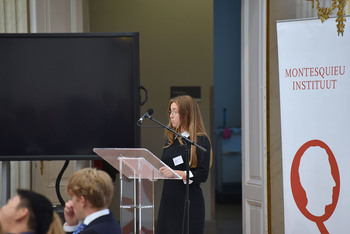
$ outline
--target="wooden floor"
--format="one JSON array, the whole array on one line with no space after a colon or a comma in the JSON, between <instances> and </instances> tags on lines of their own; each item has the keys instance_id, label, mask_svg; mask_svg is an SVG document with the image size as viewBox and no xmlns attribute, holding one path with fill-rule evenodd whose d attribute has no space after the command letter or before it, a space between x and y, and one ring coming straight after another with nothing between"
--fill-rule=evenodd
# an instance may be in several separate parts
<instances>
[{"instance_id":1,"label":"wooden floor","mask_svg":"<svg viewBox=\"0 0 350 234\"><path fill-rule=\"evenodd\" d=\"M206 222L204 234L241 234L242 232L242 207L241 203L219 203L221 204L216 204L216 206L215 221L210 221Z\"/></svg>"}]
</instances>

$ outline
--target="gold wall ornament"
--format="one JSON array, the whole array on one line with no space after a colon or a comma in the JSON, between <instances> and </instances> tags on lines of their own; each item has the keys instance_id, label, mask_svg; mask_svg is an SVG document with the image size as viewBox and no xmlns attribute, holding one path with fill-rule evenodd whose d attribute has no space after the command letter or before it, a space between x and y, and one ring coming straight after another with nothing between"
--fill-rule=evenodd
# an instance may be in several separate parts
<instances>
[{"instance_id":1,"label":"gold wall ornament","mask_svg":"<svg viewBox=\"0 0 350 234\"><path fill-rule=\"evenodd\" d=\"M312 8L314 8L314 2L316 1L316 6L318 18L320 18L322 23L330 17L328 16L332 14L332 13L335 8L338 8L336 21L337 23L337 27L338 37L340 33L343 37L344 28L345 26L344 22L346 21L344 7L345 9L346 0L332 0L332 6L330 7L320 7L320 5L319 0L306 0L307 1L311 1L312 5Z\"/></svg>"},{"instance_id":2,"label":"gold wall ornament","mask_svg":"<svg viewBox=\"0 0 350 234\"><path fill-rule=\"evenodd\" d=\"M44 171L44 163L42 159L40 162L40 167L41 175L43 175Z\"/></svg>"}]
</instances>

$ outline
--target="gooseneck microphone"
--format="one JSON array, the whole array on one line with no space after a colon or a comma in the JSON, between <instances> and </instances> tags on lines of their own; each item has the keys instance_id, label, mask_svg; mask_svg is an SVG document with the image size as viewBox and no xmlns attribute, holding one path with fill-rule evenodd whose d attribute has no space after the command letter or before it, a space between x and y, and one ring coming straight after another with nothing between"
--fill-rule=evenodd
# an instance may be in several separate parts
<instances>
[{"instance_id":1,"label":"gooseneck microphone","mask_svg":"<svg viewBox=\"0 0 350 234\"><path fill-rule=\"evenodd\" d=\"M149 116L153 114L153 109L151 108L149 109L148 109L146 113L139 119L137 123L139 124L143 123L142 122L145 118L149 118Z\"/></svg>"}]
</instances>

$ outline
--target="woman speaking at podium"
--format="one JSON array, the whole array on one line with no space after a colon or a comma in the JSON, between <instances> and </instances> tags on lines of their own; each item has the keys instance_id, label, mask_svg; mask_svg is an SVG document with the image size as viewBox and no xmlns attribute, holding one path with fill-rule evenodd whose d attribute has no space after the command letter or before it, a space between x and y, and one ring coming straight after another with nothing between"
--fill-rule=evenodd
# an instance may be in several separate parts
<instances>
[{"instance_id":1,"label":"woman speaking at podium","mask_svg":"<svg viewBox=\"0 0 350 234\"><path fill-rule=\"evenodd\" d=\"M180 234L188 228L190 234L203 234L204 230L205 214L205 204L203 195L200 184L207 181L212 159L211 143L209 138L206 133L198 104L192 97L185 95L176 97L170 100L168 108L169 127L171 127L183 136L188 138L196 144L205 148L208 152L204 152L195 146L191 146L189 165L189 175L186 175L186 159L189 153L186 148L189 147L188 143L178 137L170 131L166 130L165 135L167 139L162 156L162 161L182 177L183 180L164 180L163 190L162 193L156 230L156 234ZM189 227L184 227L186 222L184 217L186 211L185 207L186 183L187 176L189 176ZM166 176L170 176L170 172L167 168L163 167L159 170Z\"/></svg>"}]
</instances>

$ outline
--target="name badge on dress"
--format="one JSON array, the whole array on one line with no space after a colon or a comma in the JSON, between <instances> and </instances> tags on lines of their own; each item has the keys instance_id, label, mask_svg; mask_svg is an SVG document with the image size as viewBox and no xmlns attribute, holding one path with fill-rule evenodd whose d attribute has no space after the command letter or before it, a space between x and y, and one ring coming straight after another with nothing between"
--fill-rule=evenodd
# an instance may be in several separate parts
<instances>
[{"instance_id":1,"label":"name badge on dress","mask_svg":"<svg viewBox=\"0 0 350 234\"><path fill-rule=\"evenodd\" d=\"M181 164L184 163L182 156L180 156L182 155L178 156L174 158L173 159L174 165L176 166Z\"/></svg>"}]
</instances>

